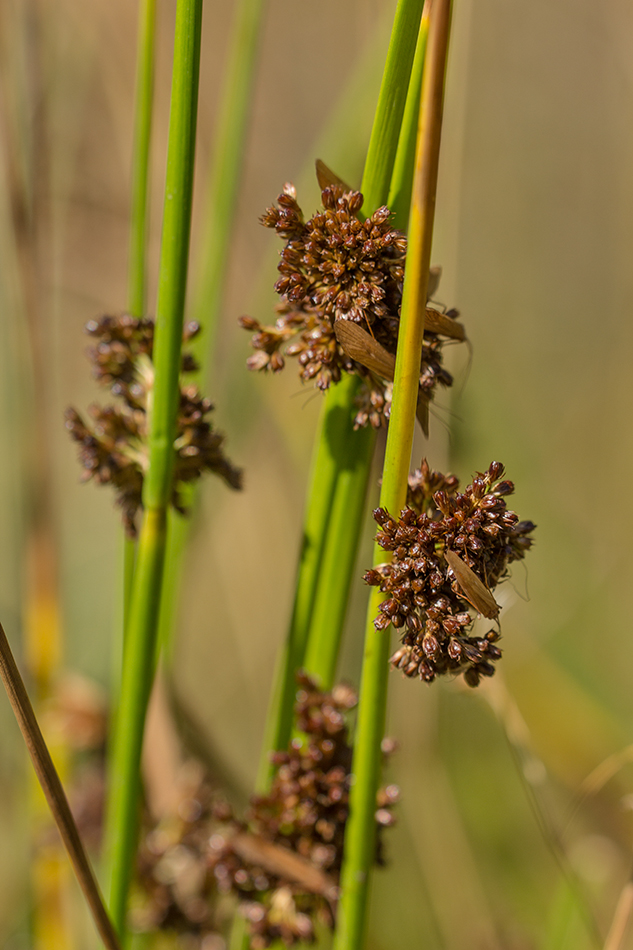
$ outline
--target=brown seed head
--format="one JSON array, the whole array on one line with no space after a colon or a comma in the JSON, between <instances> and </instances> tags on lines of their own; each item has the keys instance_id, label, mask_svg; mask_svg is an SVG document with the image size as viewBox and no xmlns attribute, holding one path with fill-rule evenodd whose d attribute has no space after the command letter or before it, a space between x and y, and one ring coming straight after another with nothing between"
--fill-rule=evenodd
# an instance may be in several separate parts
<instances>
[{"instance_id":1,"label":"brown seed head","mask_svg":"<svg viewBox=\"0 0 633 950\"><path fill-rule=\"evenodd\" d=\"M502 481L503 466L495 461L460 494L456 478L431 471L424 460L421 467L410 479L409 503L397 520L383 509L377 509L373 516L381 528L376 539L384 549L393 553L392 561L364 574L366 582L381 589L386 595L375 623L379 630L391 624L402 631L402 646L391 658L392 665L427 682L444 673L463 672L468 685L477 685L481 676L490 676L502 652L494 644L499 634L491 630L485 638L468 636L473 620L471 608L493 617L498 609L490 592L505 575L509 564L522 557L532 544L533 522L519 522L518 516L507 508L505 497L514 490L512 482Z\"/></svg>"},{"instance_id":2,"label":"brown seed head","mask_svg":"<svg viewBox=\"0 0 633 950\"><path fill-rule=\"evenodd\" d=\"M249 316L241 318L241 325L254 333L251 342L256 352L247 362L249 369L278 371L284 367L284 356L297 357L303 381L312 380L322 390L339 381L343 372L359 375L365 383L359 397L355 425L379 427L389 418L391 403L391 380L388 372L382 374L376 361L360 359L357 351L350 351L335 333L336 322L349 321L359 325L374 340L377 351L387 355L381 365L390 365L396 351L406 251L406 237L391 225L392 213L384 206L364 220L360 213L364 196L335 182L322 190L322 210L306 221L297 201L294 187L286 185L275 206L268 208L261 220L263 225L273 229L286 241L278 268L281 275L274 286L281 299L275 325L263 325ZM442 327L452 323L449 315L443 315L425 336L420 375L421 394L430 398L438 385L451 386L452 378L442 365ZM455 336L452 324L448 336Z\"/></svg>"},{"instance_id":3,"label":"brown seed head","mask_svg":"<svg viewBox=\"0 0 633 950\"><path fill-rule=\"evenodd\" d=\"M93 426L87 425L75 409L69 408L65 413L66 427L80 447L79 457L83 470L82 480L94 479L98 484L110 484L115 488L116 503L122 510L125 529L129 536L136 537L138 513L142 505L142 487L148 459L147 438L147 397L153 385L153 366L151 360L153 349L154 321L124 315L120 317L107 316L88 324L87 331L97 342L88 352L98 381L109 388L119 401L115 406L90 406ZM172 482L172 505L179 511L184 512L181 498L182 486L197 479L206 471L214 471L232 488L241 488L242 473L225 456L222 449L224 436L213 430L209 417L214 406L201 396L196 386L181 386L174 450L174 472ZM182 355L182 372L192 372L198 368L191 354ZM189 341L200 332L199 324L191 323L184 328L183 339Z\"/></svg>"}]
</instances>

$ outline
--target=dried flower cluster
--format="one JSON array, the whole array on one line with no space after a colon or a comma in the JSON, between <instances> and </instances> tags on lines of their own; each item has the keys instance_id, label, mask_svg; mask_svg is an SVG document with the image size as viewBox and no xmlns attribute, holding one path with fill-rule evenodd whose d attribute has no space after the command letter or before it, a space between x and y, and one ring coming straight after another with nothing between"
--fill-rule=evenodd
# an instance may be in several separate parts
<instances>
[{"instance_id":1,"label":"dried flower cluster","mask_svg":"<svg viewBox=\"0 0 633 950\"><path fill-rule=\"evenodd\" d=\"M79 458L83 469L83 480L93 479L100 484L110 484L115 488L117 504L122 510L125 529L134 538L137 530L136 520L141 505L143 481L148 462L147 429L147 403L153 384L152 356L154 333L154 321L125 315L118 317L106 316L87 325L87 332L97 341L88 351L95 378L120 400L116 405L103 406L93 405L88 409L93 423L88 425L73 407L66 410L66 425L72 437L80 446ZM233 466L223 453L224 436L214 431L207 417L213 408L209 400L201 396L195 386L181 386L174 452L172 505L183 513L181 491L183 484L196 480L206 471L213 471L234 488L241 488L241 471ZM194 372L197 366L192 356L185 353L182 358L182 373ZM190 341L199 331L199 325L191 323L184 330L184 342Z\"/></svg>"},{"instance_id":2,"label":"dried flower cluster","mask_svg":"<svg viewBox=\"0 0 633 950\"><path fill-rule=\"evenodd\" d=\"M348 802L352 750L348 741L345 714L356 704L356 696L349 686L337 686L332 693L321 693L307 676L301 676L296 710L296 728L305 734L304 742L293 741L287 753L277 753L274 758L276 770L269 795L253 796L246 821L237 821L229 805L219 805L202 807L199 833L190 828L177 844L188 850L169 857L198 868L199 894L207 904L213 878L220 893L236 894L248 921L251 948L258 950L280 939L289 947L300 941L313 941L316 918L333 927ZM168 854L164 851L151 867L151 849L145 849L144 880L149 874L160 883L154 885L154 894L160 894L161 920L182 923L183 908L175 892L177 877L163 867ZM379 793L376 821L382 826L392 824L391 806L397 800L397 789L393 785ZM186 915L190 919L194 911L204 921L202 904L192 900Z\"/></svg>"},{"instance_id":3,"label":"dried flower cluster","mask_svg":"<svg viewBox=\"0 0 633 950\"><path fill-rule=\"evenodd\" d=\"M364 220L360 217L363 195L336 184L322 189L322 209L306 222L292 185L287 184L278 198L278 206L268 208L261 220L266 227L273 228L286 242L278 268L281 276L274 287L283 300L277 308L278 319L274 325L263 325L250 317L241 317L241 326L255 332L251 342L256 352L247 362L249 369L279 371L285 366L282 349L292 338L297 337L284 351L286 356L297 357L302 380L313 380L322 391L339 381L343 372L360 375L364 385L358 397L357 427L368 423L377 428L389 418L391 403L391 380L380 376L370 362L369 366L350 357L337 339L334 326L337 321L351 321L363 327L389 355L396 352L406 251L406 236L391 226L392 213L384 206ZM442 341L440 333L426 332L424 340L420 378L420 393L430 400L438 384L450 387L453 377L442 367Z\"/></svg>"},{"instance_id":4,"label":"dried flower cluster","mask_svg":"<svg viewBox=\"0 0 633 950\"><path fill-rule=\"evenodd\" d=\"M500 462L492 462L488 470L477 475L463 493L459 492L457 478L431 471L425 460L409 481L408 503L396 520L383 507L375 510L374 517L380 527L376 540L386 550L392 552L393 561L365 573L365 581L389 595L381 604L375 626L383 630L391 623L402 631L402 645L391 658L391 663L409 676L431 682L437 675L462 672L468 685L477 686L482 676L491 676L501 652L495 644L499 634L493 629L483 637L468 636L467 631L472 624L471 601L477 606L476 585L484 584L487 595L506 574L509 563L524 557L532 542L530 535L535 526L532 522L522 521L506 506L505 497L513 493L514 483L503 479L504 469ZM455 553L466 568L463 574L476 574L471 591L467 576L459 579L447 560L446 551Z\"/></svg>"},{"instance_id":5,"label":"dried flower cluster","mask_svg":"<svg viewBox=\"0 0 633 950\"><path fill-rule=\"evenodd\" d=\"M219 936L220 919L215 878L209 860L209 841L214 832L215 792L205 775L194 769L191 781L183 784L176 813L165 818L151 829L143 838L138 852L137 873L141 892L133 912L132 921L134 929L143 932L169 931L188 936L191 945L207 947L212 944L212 937L217 935L218 947L225 947Z\"/></svg>"}]
</instances>

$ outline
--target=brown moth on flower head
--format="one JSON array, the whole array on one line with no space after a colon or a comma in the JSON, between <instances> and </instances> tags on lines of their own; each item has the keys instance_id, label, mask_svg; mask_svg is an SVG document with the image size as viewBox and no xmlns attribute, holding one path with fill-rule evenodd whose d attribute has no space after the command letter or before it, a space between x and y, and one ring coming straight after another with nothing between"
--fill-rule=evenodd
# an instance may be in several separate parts
<instances>
[{"instance_id":1,"label":"brown moth on flower head","mask_svg":"<svg viewBox=\"0 0 633 950\"><path fill-rule=\"evenodd\" d=\"M407 675L428 682L443 674L462 674L468 686L476 686L482 677L492 676L502 652L496 644L500 634L493 629L484 636L469 632L475 621L474 611L496 621L500 609L492 593L512 562L522 559L531 546L534 523L521 520L507 505L506 498L514 492L514 484L504 478L504 466L494 460L485 472L479 472L462 492L456 476L434 472L424 459L419 469L410 476L407 503L397 518L381 507L373 515L380 528L375 541L386 551L392 552L390 560L364 573L367 584L379 587L385 595L374 623L378 629L385 630L390 624L400 631L402 643L389 662Z\"/></svg>"},{"instance_id":2,"label":"brown moth on flower head","mask_svg":"<svg viewBox=\"0 0 633 950\"><path fill-rule=\"evenodd\" d=\"M497 619L500 609L491 593L481 580L456 552L446 549L444 555L467 601L481 614L489 619Z\"/></svg>"},{"instance_id":3,"label":"brown moth on flower head","mask_svg":"<svg viewBox=\"0 0 633 950\"><path fill-rule=\"evenodd\" d=\"M338 342L349 357L384 379L393 382L395 367L395 356L388 351L370 334L357 323L346 320L337 320L334 324L334 331Z\"/></svg>"},{"instance_id":4,"label":"brown moth on flower head","mask_svg":"<svg viewBox=\"0 0 633 950\"><path fill-rule=\"evenodd\" d=\"M380 377L390 382L394 380L395 364L395 356L388 351L358 324L345 320L337 320L334 325L334 330L337 340L346 354L352 359ZM425 435L429 435L429 399L421 389L418 394L416 413L418 420Z\"/></svg>"},{"instance_id":5,"label":"brown moth on flower head","mask_svg":"<svg viewBox=\"0 0 633 950\"><path fill-rule=\"evenodd\" d=\"M385 425L390 417L393 375L399 327L407 243L405 234L395 226L393 213L385 206L363 212L363 194L354 190L322 162L317 161L317 176L322 189L321 206L310 218L304 215L292 185L286 184L275 205L267 208L260 220L264 226L275 230L285 243L280 255L279 275L274 287L280 298L274 323L264 324L246 315L239 320L244 328L253 332L251 343L255 351L246 362L250 370L281 372L288 357L297 359L300 378L324 391L347 374L357 375L362 383L356 394L355 427ZM443 348L448 340L461 341L467 338L462 324L456 321L456 311L443 312L428 306L419 380L418 417L426 433L428 429L428 407L438 388L451 386L453 377L443 364ZM428 293L431 298L438 286L440 268L430 268ZM356 324L356 328L338 327L345 323Z\"/></svg>"}]
</instances>

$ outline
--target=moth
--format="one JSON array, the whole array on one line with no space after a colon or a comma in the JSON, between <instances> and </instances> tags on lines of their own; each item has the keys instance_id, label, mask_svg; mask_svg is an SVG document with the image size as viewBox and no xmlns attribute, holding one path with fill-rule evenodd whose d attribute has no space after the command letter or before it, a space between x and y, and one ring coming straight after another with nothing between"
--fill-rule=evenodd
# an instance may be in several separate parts
<instances>
[{"instance_id":1,"label":"moth","mask_svg":"<svg viewBox=\"0 0 633 950\"><path fill-rule=\"evenodd\" d=\"M395 357L389 352L358 324L347 320L337 320L334 325L335 334L339 343L348 356L382 378L393 382L395 369ZM416 411L416 415L424 433L428 438L429 430L429 399L419 390Z\"/></svg>"},{"instance_id":2,"label":"moth","mask_svg":"<svg viewBox=\"0 0 633 950\"><path fill-rule=\"evenodd\" d=\"M500 608L489 590L480 579L456 552L447 549L443 552L446 559L466 600L481 614L487 618L497 620Z\"/></svg>"},{"instance_id":3,"label":"moth","mask_svg":"<svg viewBox=\"0 0 633 950\"><path fill-rule=\"evenodd\" d=\"M336 899L337 887L334 879L302 856L284 847L278 845L258 835L245 832L239 832L230 838L230 843L236 852L243 860L259 866L269 873L292 881L310 892L322 895L330 900Z\"/></svg>"}]
</instances>

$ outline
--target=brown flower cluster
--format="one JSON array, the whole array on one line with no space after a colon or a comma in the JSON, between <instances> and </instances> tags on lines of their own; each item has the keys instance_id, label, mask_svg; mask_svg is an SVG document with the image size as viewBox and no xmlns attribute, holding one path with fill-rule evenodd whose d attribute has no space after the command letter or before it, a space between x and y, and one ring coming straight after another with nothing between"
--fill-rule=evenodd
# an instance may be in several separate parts
<instances>
[{"instance_id":1,"label":"brown flower cluster","mask_svg":"<svg viewBox=\"0 0 633 950\"><path fill-rule=\"evenodd\" d=\"M406 251L406 237L391 225L392 213L384 206L364 220L359 213L363 203L363 195L335 183L322 190L322 209L306 222L298 204L294 187L288 183L278 198L278 207L269 207L261 219L264 226L272 228L286 241L278 268L281 275L274 288L283 300L277 308L278 317L274 325L263 325L251 317L241 317L241 326L254 332L252 345L256 351L247 362L249 369L279 371L285 364L284 355L298 358L301 379L313 380L322 391L339 381L343 372L360 376L364 384L358 399L357 427L368 423L377 428L389 418L391 403L391 381L378 373L370 361L366 364L352 358L337 339L335 325L337 321L351 321L359 325L390 355L396 352ZM440 333L426 332L424 340L420 377L420 391L426 398L432 398L437 385L450 386L453 378L442 366L442 341Z\"/></svg>"},{"instance_id":2,"label":"brown flower cluster","mask_svg":"<svg viewBox=\"0 0 633 950\"><path fill-rule=\"evenodd\" d=\"M503 479L504 469L500 462L492 462L487 471L478 474L463 492L459 492L457 478L432 471L424 460L409 481L408 503L396 520L383 507L375 510L374 517L380 527L376 540L386 550L392 552L392 561L366 573L364 580L387 594L374 625L383 630L391 623L402 631L402 645L391 658L391 663L406 674L430 682L439 674L462 673L469 686L477 686L482 676L492 676L501 652L495 644L500 634L494 628L482 637L467 635L473 620L470 609L473 605L479 609L479 589L495 607L488 617L499 611L489 593L506 574L509 563L524 557L532 542L530 535L536 525L522 520L506 506L505 497L513 493L514 483ZM446 552L456 555L451 568Z\"/></svg>"},{"instance_id":3,"label":"brown flower cluster","mask_svg":"<svg viewBox=\"0 0 633 950\"><path fill-rule=\"evenodd\" d=\"M132 922L134 929L145 933L164 930L188 936L191 946L212 946L211 938L217 935L218 947L225 947L218 933L222 922L218 906L216 881L209 860L209 841L214 832L215 822L215 794L207 778L194 768L193 781L185 783L176 812L150 829L142 840L137 859L137 872L140 893L133 911Z\"/></svg>"},{"instance_id":4,"label":"brown flower cluster","mask_svg":"<svg viewBox=\"0 0 633 950\"><path fill-rule=\"evenodd\" d=\"M211 861L220 890L237 893L249 925L251 948L261 950L280 938L287 946L315 940L314 923L317 918L329 927L333 926L343 850L344 829L347 818L352 750L348 740L346 714L357 702L356 694L349 686L338 686L330 693L322 693L306 675L298 677L300 688L295 709L297 729L305 735L303 741L294 740L288 751L274 755L275 774L269 795L252 797L250 811L244 822L238 822L228 809L224 814L225 830L211 838ZM393 786L379 792L376 816L377 823L382 826L393 824L390 808L397 799L397 789Z\"/></svg>"},{"instance_id":5,"label":"brown flower cluster","mask_svg":"<svg viewBox=\"0 0 633 950\"><path fill-rule=\"evenodd\" d=\"M124 315L120 317L107 316L88 324L87 331L97 342L88 351L95 378L120 400L116 405L90 407L91 425L72 407L65 412L66 426L72 437L80 446L79 455L84 481L92 478L100 484L111 484L115 489L117 505L122 509L125 530L133 538L137 531L137 516L142 503L142 485L148 462L147 401L153 385L152 357L154 333L154 321ZM214 407L209 400L201 396L196 387L182 385L181 389L174 451L175 455L171 504L180 512L184 511L181 495L182 485L197 479L206 471L214 471L233 488L240 489L242 479L241 471L233 466L223 453L224 436L214 431L208 417ZM185 353L182 358L182 373L193 372L198 368L192 355ZM186 326L183 338L186 343L199 332L199 325L191 323Z\"/></svg>"}]
</instances>

